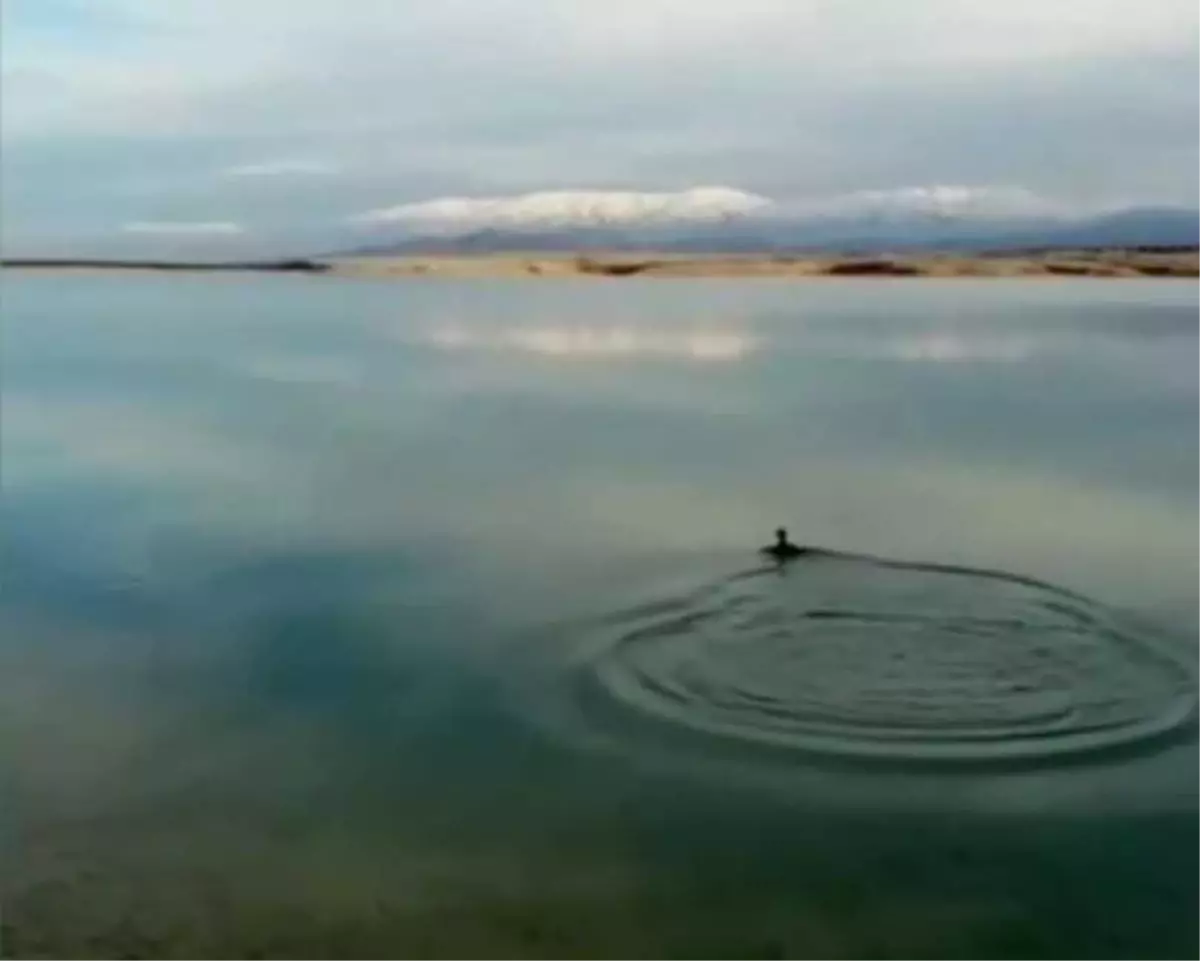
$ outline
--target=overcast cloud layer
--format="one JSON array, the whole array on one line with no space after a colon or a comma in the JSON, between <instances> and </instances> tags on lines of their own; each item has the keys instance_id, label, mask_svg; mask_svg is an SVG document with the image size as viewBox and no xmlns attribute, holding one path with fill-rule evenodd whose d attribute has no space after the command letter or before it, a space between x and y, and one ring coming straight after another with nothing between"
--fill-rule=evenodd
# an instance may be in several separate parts
<instances>
[{"instance_id":1,"label":"overcast cloud layer","mask_svg":"<svg viewBox=\"0 0 1200 961\"><path fill-rule=\"evenodd\" d=\"M1059 209L1197 203L1197 15L1194 0L1004 0L905 0L607 0L603 4L564 0L354 0L6 0L3 29L3 227L7 253L307 250L357 238L373 212L403 210L441 198L497 198L550 191L674 194L712 184L799 209L818 209L834 197L915 196L940 184Z\"/></svg>"}]
</instances>

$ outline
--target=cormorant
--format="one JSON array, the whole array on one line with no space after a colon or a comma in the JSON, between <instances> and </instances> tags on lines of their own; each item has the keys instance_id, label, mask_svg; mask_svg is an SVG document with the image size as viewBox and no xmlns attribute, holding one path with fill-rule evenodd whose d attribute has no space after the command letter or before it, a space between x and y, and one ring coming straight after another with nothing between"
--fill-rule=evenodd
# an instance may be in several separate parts
<instances>
[{"instance_id":1,"label":"cormorant","mask_svg":"<svg viewBox=\"0 0 1200 961\"><path fill-rule=\"evenodd\" d=\"M795 558L807 553L807 549L795 545L789 542L786 528L780 528L775 531L776 543L762 548L760 552L779 560L783 560Z\"/></svg>"}]
</instances>

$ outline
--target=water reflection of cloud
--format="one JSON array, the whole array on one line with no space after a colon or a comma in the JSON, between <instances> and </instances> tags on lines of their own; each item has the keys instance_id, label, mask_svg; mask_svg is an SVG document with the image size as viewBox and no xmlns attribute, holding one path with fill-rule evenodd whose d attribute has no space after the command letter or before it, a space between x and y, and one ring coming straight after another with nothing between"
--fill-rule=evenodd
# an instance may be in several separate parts
<instances>
[{"instance_id":1,"label":"water reflection of cloud","mask_svg":"<svg viewBox=\"0 0 1200 961\"><path fill-rule=\"evenodd\" d=\"M1073 331L1016 332L1000 334L975 330L954 330L942 329L895 337L831 337L821 341L820 349L836 356L860 358L879 358L922 363L1015 363L1048 357L1084 360L1114 375L1141 377L1146 369L1157 382L1164 378L1184 386L1195 383L1194 355L1186 349L1177 350L1167 338L1116 338L1103 332L1098 336L1082 339Z\"/></svg>"},{"instance_id":2,"label":"water reflection of cloud","mask_svg":"<svg viewBox=\"0 0 1200 961\"><path fill-rule=\"evenodd\" d=\"M1026 336L1000 337L966 337L948 332L938 332L925 335L895 339L885 342L884 354L901 360L943 363L970 362L1012 362L1026 359L1036 353L1041 345L1036 339Z\"/></svg>"},{"instance_id":3,"label":"water reflection of cloud","mask_svg":"<svg viewBox=\"0 0 1200 961\"><path fill-rule=\"evenodd\" d=\"M670 330L660 327L614 325L610 326L572 324L552 325L524 325L484 329L446 322L432 327L417 335L418 343L449 351L510 351L547 357L589 360L639 356L668 358L702 362L730 362L740 360L759 348L759 338L746 331L731 329L692 329Z\"/></svg>"},{"instance_id":4,"label":"water reflection of cloud","mask_svg":"<svg viewBox=\"0 0 1200 961\"><path fill-rule=\"evenodd\" d=\"M836 359L882 359L937 363L1013 363L1040 357L1083 359L1095 363L1126 365L1145 359L1153 365L1187 353L1187 349L1177 350L1168 335L1140 337L1116 336L1112 330L1102 327L1084 332L1074 328L1055 327L1047 323L1044 329L995 330L968 323L933 325L926 328L895 333L876 325L848 324L840 328L822 323L797 329L794 337L781 343L807 355L826 355Z\"/></svg>"}]
</instances>

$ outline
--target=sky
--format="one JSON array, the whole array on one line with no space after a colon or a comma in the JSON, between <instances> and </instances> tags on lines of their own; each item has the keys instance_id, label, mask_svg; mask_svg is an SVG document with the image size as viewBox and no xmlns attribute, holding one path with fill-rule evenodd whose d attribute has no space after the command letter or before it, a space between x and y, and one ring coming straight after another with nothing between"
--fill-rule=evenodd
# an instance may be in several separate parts
<instances>
[{"instance_id":1,"label":"sky","mask_svg":"<svg viewBox=\"0 0 1200 961\"><path fill-rule=\"evenodd\" d=\"M6 255L309 252L374 241L394 227L379 212L420 209L511 209L511 197L619 193L623 203L642 193L656 210L691 191L721 189L790 209L821 209L841 198L943 196L948 188L1066 211L1197 203L1198 27L1195 0L604 0L352 0L4 0L0 60L0 226Z\"/></svg>"}]
</instances>

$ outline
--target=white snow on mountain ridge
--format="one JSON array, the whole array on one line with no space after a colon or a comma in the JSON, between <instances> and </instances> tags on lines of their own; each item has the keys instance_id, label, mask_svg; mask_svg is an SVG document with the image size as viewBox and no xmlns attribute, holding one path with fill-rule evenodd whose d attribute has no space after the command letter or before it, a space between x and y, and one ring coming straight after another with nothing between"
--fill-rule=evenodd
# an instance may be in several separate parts
<instances>
[{"instance_id":1,"label":"white snow on mountain ridge","mask_svg":"<svg viewBox=\"0 0 1200 961\"><path fill-rule=\"evenodd\" d=\"M976 218L995 219L1064 216L1067 208L1021 187L997 185L974 186L934 185L860 191L832 196L781 202L731 187L699 187L676 192L581 190L542 191L518 195L490 197L447 197L372 210L350 219L360 225L400 226L427 231L454 231L493 228L640 226L689 222L721 221L752 216L804 219L831 218Z\"/></svg>"},{"instance_id":2,"label":"white snow on mountain ridge","mask_svg":"<svg viewBox=\"0 0 1200 961\"><path fill-rule=\"evenodd\" d=\"M405 224L424 227L517 227L531 225L588 226L684 221L718 220L759 211L771 204L768 199L736 189L721 187L699 187L675 193L589 190L575 191L545 191L507 197L449 197L370 211L352 219L364 224Z\"/></svg>"},{"instance_id":3,"label":"white snow on mountain ridge","mask_svg":"<svg viewBox=\"0 0 1200 961\"><path fill-rule=\"evenodd\" d=\"M966 218L1000 219L1030 217L1065 216L1069 211L1065 205L1036 194L1023 187L1003 185L966 186L962 185L928 185L862 191L802 201L792 205L779 205L779 212L799 217L860 217L919 216L935 218Z\"/></svg>"}]
</instances>

